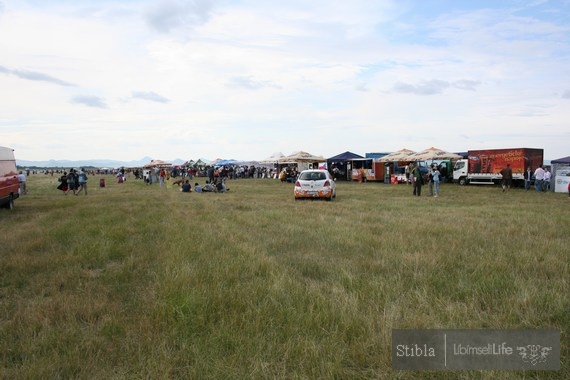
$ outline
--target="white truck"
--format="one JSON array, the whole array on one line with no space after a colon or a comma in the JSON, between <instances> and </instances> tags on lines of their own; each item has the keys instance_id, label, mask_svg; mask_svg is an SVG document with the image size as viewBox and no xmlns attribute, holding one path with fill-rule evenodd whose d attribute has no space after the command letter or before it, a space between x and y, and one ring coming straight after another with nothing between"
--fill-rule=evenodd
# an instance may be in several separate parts
<instances>
[{"instance_id":1,"label":"white truck","mask_svg":"<svg viewBox=\"0 0 570 380\"><path fill-rule=\"evenodd\" d=\"M471 150L467 152L467 158L458 160L455 164L453 171L453 180L461 185L474 184L494 184L499 183L502 179L501 170L509 164L512 170L513 176L513 186L524 186L524 173L529 166L533 171L541 164L543 164L543 149L531 148L508 148L506 149Z\"/></svg>"}]
</instances>

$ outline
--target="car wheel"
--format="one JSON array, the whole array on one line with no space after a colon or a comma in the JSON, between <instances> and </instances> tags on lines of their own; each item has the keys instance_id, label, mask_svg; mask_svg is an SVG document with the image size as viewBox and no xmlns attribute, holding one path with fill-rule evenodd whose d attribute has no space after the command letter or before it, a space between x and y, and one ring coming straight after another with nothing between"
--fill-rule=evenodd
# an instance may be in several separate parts
<instances>
[{"instance_id":1,"label":"car wheel","mask_svg":"<svg viewBox=\"0 0 570 380\"><path fill-rule=\"evenodd\" d=\"M8 201L5 205L4 207L9 210L12 210L14 207L14 201L13 196L10 196L9 200Z\"/></svg>"}]
</instances>

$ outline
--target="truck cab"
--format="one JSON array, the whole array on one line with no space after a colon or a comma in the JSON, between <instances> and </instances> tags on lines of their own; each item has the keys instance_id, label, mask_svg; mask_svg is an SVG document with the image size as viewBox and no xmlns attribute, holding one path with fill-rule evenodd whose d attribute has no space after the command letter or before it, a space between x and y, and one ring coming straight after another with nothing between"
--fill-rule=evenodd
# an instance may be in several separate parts
<instances>
[{"instance_id":1,"label":"truck cab","mask_svg":"<svg viewBox=\"0 0 570 380\"><path fill-rule=\"evenodd\" d=\"M458 183L461 185L466 185L468 180L467 181L468 175L467 177L468 171L468 160L466 159L461 159L457 161L456 161L455 165L453 169L453 182Z\"/></svg>"},{"instance_id":2,"label":"truck cab","mask_svg":"<svg viewBox=\"0 0 570 380\"><path fill-rule=\"evenodd\" d=\"M14 200L18 198L20 186L19 187L18 174L13 149L5 147L0 147L0 206L9 209L13 209L14 205Z\"/></svg>"}]
</instances>

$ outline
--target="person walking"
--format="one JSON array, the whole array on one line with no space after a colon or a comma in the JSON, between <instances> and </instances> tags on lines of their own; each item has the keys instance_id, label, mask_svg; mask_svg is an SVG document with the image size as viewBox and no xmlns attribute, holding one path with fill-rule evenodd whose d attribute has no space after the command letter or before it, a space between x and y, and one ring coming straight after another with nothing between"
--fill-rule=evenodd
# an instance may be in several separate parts
<instances>
[{"instance_id":1,"label":"person walking","mask_svg":"<svg viewBox=\"0 0 570 380\"><path fill-rule=\"evenodd\" d=\"M86 194L87 196L87 182L88 178L86 173L84 169L82 168L81 168L78 175L78 183L79 187L76 194L77 195L83 191L85 196Z\"/></svg>"},{"instance_id":2,"label":"person walking","mask_svg":"<svg viewBox=\"0 0 570 380\"><path fill-rule=\"evenodd\" d=\"M435 191L434 197L438 197L440 193L440 180L441 174L438 168L437 167L433 170L432 175L433 179L434 193Z\"/></svg>"},{"instance_id":3,"label":"person walking","mask_svg":"<svg viewBox=\"0 0 570 380\"><path fill-rule=\"evenodd\" d=\"M68 186L67 173L68 172L64 171L62 176L59 179L60 184L58 185L57 189L62 191L66 196L69 188Z\"/></svg>"},{"instance_id":4,"label":"person walking","mask_svg":"<svg viewBox=\"0 0 570 380\"><path fill-rule=\"evenodd\" d=\"M512 170L510 166L510 163L507 163L507 166L500 171L500 173L502 176L502 188L503 192L508 191L509 191L512 183Z\"/></svg>"},{"instance_id":5,"label":"person walking","mask_svg":"<svg viewBox=\"0 0 570 380\"><path fill-rule=\"evenodd\" d=\"M543 187L544 175L545 174L542 163L540 164L534 173L535 181L535 188L537 192L541 192L543 191Z\"/></svg>"},{"instance_id":6,"label":"person walking","mask_svg":"<svg viewBox=\"0 0 570 380\"><path fill-rule=\"evenodd\" d=\"M67 196L67 193L71 190L74 195L76 195L77 187L78 182L77 175L75 172L75 169L71 168L67 177L68 189L65 193Z\"/></svg>"}]
</instances>

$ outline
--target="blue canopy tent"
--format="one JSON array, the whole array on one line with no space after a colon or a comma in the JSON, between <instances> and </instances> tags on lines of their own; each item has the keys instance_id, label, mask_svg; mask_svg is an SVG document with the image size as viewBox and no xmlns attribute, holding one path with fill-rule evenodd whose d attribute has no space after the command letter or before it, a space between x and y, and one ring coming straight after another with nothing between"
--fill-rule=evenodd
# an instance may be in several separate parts
<instances>
[{"instance_id":1,"label":"blue canopy tent","mask_svg":"<svg viewBox=\"0 0 570 380\"><path fill-rule=\"evenodd\" d=\"M563 164L570 165L570 156L566 156L568 157L565 157L554 160L551 161L551 164Z\"/></svg>"},{"instance_id":2,"label":"blue canopy tent","mask_svg":"<svg viewBox=\"0 0 570 380\"><path fill-rule=\"evenodd\" d=\"M327 167L333 175L335 179L350 180L350 173L349 169L353 165L347 165L347 163L353 160L358 159L363 159L364 157L349 151L334 156L327 159Z\"/></svg>"}]
</instances>

